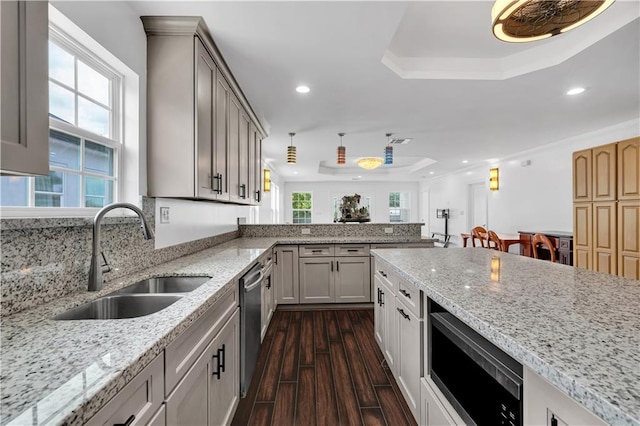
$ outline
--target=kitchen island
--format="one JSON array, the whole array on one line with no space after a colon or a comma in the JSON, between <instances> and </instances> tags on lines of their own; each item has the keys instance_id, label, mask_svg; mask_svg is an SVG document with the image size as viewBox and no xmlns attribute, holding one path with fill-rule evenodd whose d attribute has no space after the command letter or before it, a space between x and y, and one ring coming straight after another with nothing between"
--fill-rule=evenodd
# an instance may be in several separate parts
<instances>
[{"instance_id":1,"label":"kitchen island","mask_svg":"<svg viewBox=\"0 0 640 426\"><path fill-rule=\"evenodd\" d=\"M640 282L516 255L478 248L472 249L453 248L444 250L372 250L376 263L390 269L474 330L609 424L620 425L640 425L640 309Z\"/></svg>"}]
</instances>

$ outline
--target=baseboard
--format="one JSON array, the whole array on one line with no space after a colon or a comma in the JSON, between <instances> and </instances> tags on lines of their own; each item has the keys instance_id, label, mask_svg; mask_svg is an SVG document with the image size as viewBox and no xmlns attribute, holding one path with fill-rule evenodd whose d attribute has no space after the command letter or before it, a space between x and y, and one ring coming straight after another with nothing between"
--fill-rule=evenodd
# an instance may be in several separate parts
<instances>
[{"instance_id":1,"label":"baseboard","mask_svg":"<svg viewBox=\"0 0 640 426\"><path fill-rule=\"evenodd\" d=\"M342 310L365 309L369 309L373 308L373 303L341 303L337 304L334 303L330 304L296 304L278 305L276 310L285 311L305 311L328 310Z\"/></svg>"}]
</instances>

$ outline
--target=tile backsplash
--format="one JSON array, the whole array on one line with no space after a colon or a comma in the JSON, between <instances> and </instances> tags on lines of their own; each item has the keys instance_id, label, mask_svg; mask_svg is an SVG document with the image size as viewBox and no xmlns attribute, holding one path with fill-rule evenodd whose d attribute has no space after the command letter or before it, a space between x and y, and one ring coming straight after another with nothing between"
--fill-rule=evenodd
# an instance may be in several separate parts
<instances>
[{"instance_id":1,"label":"tile backsplash","mask_svg":"<svg viewBox=\"0 0 640 426\"><path fill-rule=\"evenodd\" d=\"M92 249L92 219L88 218L41 219L1 219L0 242L1 271L0 286L0 316L5 316L87 288L89 263ZM238 237L239 232L235 231L155 250L154 241L143 238L138 217L106 218L102 225L102 249L111 267L111 271L103 275L106 283L146 268L205 249ZM143 197L143 210L150 224L155 228L155 199Z\"/></svg>"},{"instance_id":2,"label":"tile backsplash","mask_svg":"<svg viewBox=\"0 0 640 426\"><path fill-rule=\"evenodd\" d=\"M293 224L277 225L240 225L239 229L241 236L246 237L364 237L396 237L413 238L417 241L421 241L421 228L424 224L418 223L345 223L343 224Z\"/></svg>"}]
</instances>

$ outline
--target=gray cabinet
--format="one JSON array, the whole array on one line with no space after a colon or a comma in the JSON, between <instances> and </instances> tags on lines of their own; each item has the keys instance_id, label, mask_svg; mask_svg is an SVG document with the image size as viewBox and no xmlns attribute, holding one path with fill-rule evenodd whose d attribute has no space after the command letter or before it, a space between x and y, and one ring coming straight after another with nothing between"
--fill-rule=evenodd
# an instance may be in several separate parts
<instances>
[{"instance_id":1,"label":"gray cabinet","mask_svg":"<svg viewBox=\"0 0 640 426\"><path fill-rule=\"evenodd\" d=\"M300 298L300 303L331 303L335 301L335 281L334 266L335 262L333 257L319 257L315 258L300 258L299 263L299 276Z\"/></svg>"},{"instance_id":2,"label":"gray cabinet","mask_svg":"<svg viewBox=\"0 0 640 426\"><path fill-rule=\"evenodd\" d=\"M336 257L335 288L335 302L342 303L353 303L357 302L364 303L371 301L370 290L371 286L370 269L370 259L367 255L366 257Z\"/></svg>"},{"instance_id":3,"label":"gray cabinet","mask_svg":"<svg viewBox=\"0 0 640 426\"><path fill-rule=\"evenodd\" d=\"M213 191L217 200L223 200L227 201L230 199L229 188L229 169L230 165L228 159L228 143L227 139L228 131L228 115L230 91L229 85L219 70L216 74L215 103L215 118L213 158L213 172L214 186Z\"/></svg>"},{"instance_id":4,"label":"gray cabinet","mask_svg":"<svg viewBox=\"0 0 640 426\"><path fill-rule=\"evenodd\" d=\"M230 94L229 98L228 121L228 139L229 185L229 196L231 201L236 202L241 202L240 191L240 174L239 169L240 147L240 123L241 107L237 98L234 94Z\"/></svg>"},{"instance_id":5,"label":"gray cabinet","mask_svg":"<svg viewBox=\"0 0 640 426\"><path fill-rule=\"evenodd\" d=\"M276 290L275 297L276 301L275 304L298 304L300 300L299 298L298 249L298 245L285 245L276 247L275 252L275 286Z\"/></svg>"},{"instance_id":6,"label":"gray cabinet","mask_svg":"<svg viewBox=\"0 0 640 426\"><path fill-rule=\"evenodd\" d=\"M0 51L2 56L0 76L1 83L0 112L1 157L0 162L0 170L2 175L49 175L48 62L48 2L18 1L1 1L0 6Z\"/></svg>"},{"instance_id":7,"label":"gray cabinet","mask_svg":"<svg viewBox=\"0 0 640 426\"><path fill-rule=\"evenodd\" d=\"M423 322L421 318L416 316L409 307L406 306L398 295L396 302L395 334L397 337L397 354L394 371L398 386L414 416L418 421L420 416L420 379L423 374L421 370L423 354L422 351L422 332Z\"/></svg>"},{"instance_id":8,"label":"gray cabinet","mask_svg":"<svg viewBox=\"0 0 640 426\"><path fill-rule=\"evenodd\" d=\"M266 266L261 289L261 340L263 339L272 317L275 309L275 299L274 276L273 265L271 261L271 256Z\"/></svg>"},{"instance_id":9,"label":"gray cabinet","mask_svg":"<svg viewBox=\"0 0 640 426\"><path fill-rule=\"evenodd\" d=\"M428 377L424 377L420 379L420 397L421 401L420 408L420 426L464 426L465 424L432 380Z\"/></svg>"}]
</instances>

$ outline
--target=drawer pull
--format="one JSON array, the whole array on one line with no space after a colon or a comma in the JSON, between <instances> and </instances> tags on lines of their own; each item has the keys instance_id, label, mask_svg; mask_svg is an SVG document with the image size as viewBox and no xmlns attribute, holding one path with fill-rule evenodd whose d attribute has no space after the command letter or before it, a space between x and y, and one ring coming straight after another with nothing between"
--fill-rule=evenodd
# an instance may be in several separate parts
<instances>
[{"instance_id":1,"label":"drawer pull","mask_svg":"<svg viewBox=\"0 0 640 426\"><path fill-rule=\"evenodd\" d=\"M404 310L400 308L397 308L397 311L406 319L410 321L410 316L404 312Z\"/></svg>"},{"instance_id":2,"label":"drawer pull","mask_svg":"<svg viewBox=\"0 0 640 426\"><path fill-rule=\"evenodd\" d=\"M130 426L133 422L135 419L135 415L132 414L124 423L119 423L113 425L115 426Z\"/></svg>"},{"instance_id":3,"label":"drawer pull","mask_svg":"<svg viewBox=\"0 0 640 426\"><path fill-rule=\"evenodd\" d=\"M380 270L378 271L383 277L387 278L387 274L384 272Z\"/></svg>"},{"instance_id":4,"label":"drawer pull","mask_svg":"<svg viewBox=\"0 0 640 426\"><path fill-rule=\"evenodd\" d=\"M360 250L356 249L347 249L348 252L357 252Z\"/></svg>"},{"instance_id":5,"label":"drawer pull","mask_svg":"<svg viewBox=\"0 0 640 426\"><path fill-rule=\"evenodd\" d=\"M558 420L554 417L556 416L552 414L551 422L551 426L558 426Z\"/></svg>"},{"instance_id":6,"label":"drawer pull","mask_svg":"<svg viewBox=\"0 0 640 426\"><path fill-rule=\"evenodd\" d=\"M411 297L410 293L409 293L405 290L403 289L401 289L399 290L401 294L405 296L406 298L411 299Z\"/></svg>"},{"instance_id":7,"label":"drawer pull","mask_svg":"<svg viewBox=\"0 0 640 426\"><path fill-rule=\"evenodd\" d=\"M336 269L339 273L339 261L336 261Z\"/></svg>"},{"instance_id":8,"label":"drawer pull","mask_svg":"<svg viewBox=\"0 0 640 426\"><path fill-rule=\"evenodd\" d=\"M384 293L380 288L380 305L381 307L384 306Z\"/></svg>"},{"instance_id":9,"label":"drawer pull","mask_svg":"<svg viewBox=\"0 0 640 426\"><path fill-rule=\"evenodd\" d=\"M333 273L333 261L331 261L331 270Z\"/></svg>"},{"instance_id":10,"label":"drawer pull","mask_svg":"<svg viewBox=\"0 0 640 426\"><path fill-rule=\"evenodd\" d=\"M312 252L313 253L322 253L322 249L315 249L311 250Z\"/></svg>"},{"instance_id":11,"label":"drawer pull","mask_svg":"<svg viewBox=\"0 0 640 426\"><path fill-rule=\"evenodd\" d=\"M221 373L225 371L225 346L223 343L222 348L218 349L216 354L212 356L212 360L215 359L216 363L215 371L212 372L212 376L215 376L219 381L221 378Z\"/></svg>"}]
</instances>

